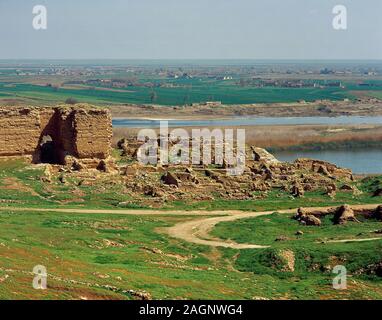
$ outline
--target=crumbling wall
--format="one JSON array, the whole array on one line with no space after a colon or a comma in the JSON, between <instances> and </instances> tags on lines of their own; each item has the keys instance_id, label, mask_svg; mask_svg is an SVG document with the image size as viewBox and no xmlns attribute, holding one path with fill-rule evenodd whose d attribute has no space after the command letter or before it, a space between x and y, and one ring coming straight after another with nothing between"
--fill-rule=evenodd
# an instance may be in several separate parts
<instances>
[{"instance_id":1,"label":"crumbling wall","mask_svg":"<svg viewBox=\"0 0 382 320\"><path fill-rule=\"evenodd\" d=\"M93 158L106 159L110 154L110 147L106 148L104 146L110 146L112 135L112 126L110 125L112 121L110 112L107 110L79 110L74 113L74 138L76 154L78 158Z\"/></svg>"},{"instance_id":2,"label":"crumbling wall","mask_svg":"<svg viewBox=\"0 0 382 320\"><path fill-rule=\"evenodd\" d=\"M35 151L37 145L41 134L40 119L40 115L38 111L28 108L19 108L13 109L0 109L0 156L32 155Z\"/></svg>"},{"instance_id":3,"label":"crumbling wall","mask_svg":"<svg viewBox=\"0 0 382 320\"><path fill-rule=\"evenodd\" d=\"M100 109L86 105L78 105L76 106L60 106L51 108L25 107L4 107L0 108L0 157L15 156L31 156L34 162L39 162L43 137L50 136L53 142L55 151L63 162L66 156L70 156L81 159L105 159L110 156L112 133L112 124L110 112L106 109Z\"/></svg>"}]
</instances>

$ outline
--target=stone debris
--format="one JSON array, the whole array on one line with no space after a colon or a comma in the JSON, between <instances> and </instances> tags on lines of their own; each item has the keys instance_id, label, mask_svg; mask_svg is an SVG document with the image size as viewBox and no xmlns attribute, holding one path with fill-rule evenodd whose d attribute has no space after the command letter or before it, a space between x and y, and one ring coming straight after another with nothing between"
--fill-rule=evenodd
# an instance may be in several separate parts
<instances>
[{"instance_id":1,"label":"stone debris","mask_svg":"<svg viewBox=\"0 0 382 320\"><path fill-rule=\"evenodd\" d=\"M283 263L283 265L281 271L284 272L294 272L295 270L295 255L293 251L288 249L286 250L281 250L278 254L278 255L281 259Z\"/></svg>"},{"instance_id":2,"label":"stone debris","mask_svg":"<svg viewBox=\"0 0 382 320\"><path fill-rule=\"evenodd\" d=\"M174 175L170 172L166 172L161 178L162 182L167 185L173 185L177 187L179 186L180 182L175 175Z\"/></svg>"},{"instance_id":3,"label":"stone debris","mask_svg":"<svg viewBox=\"0 0 382 320\"><path fill-rule=\"evenodd\" d=\"M107 126L109 114L101 109L97 109L90 107L68 107L50 108L48 120L55 114L71 118L76 123L75 131L68 131L80 136L74 143L79 143L75 152L66 152L63 165L47 164L40 181L53 184L59 181L68 185L73 184L77 186L98 186L98 182L104 180L108 185L121 184L124 188L124 193L131 198L120 202L120 206L127 206L144 202L147 206L160 207L165 202L177 200L182 201L205 201L217 199L234 200L249 200L266 198L271 191L277 191L289 193L294 198L306 197L309 192L323 192L332 198L336 197L337 192L351 190L356 195L357 189L352 183L353 179L352 172L347 169L343 169L324 161L309 159L299 159L292 163L278 161L274 156L264 149L253 146L245 146L246 159L243 174L236 176L228 175L225 168L236 165L227 163L207 165L202 163L189 165L179 164L161 164L159 150L157 155L158 165L140 164L136 158L137 151L143 142L139 142L135 137L121 139L117 144L123 158L123 164L117 165L111 155L111 147L109 139L99 139L98 135L104 133L98 132L91 139L90 135L93 131L93 125ZM27 107L26 111L41 118L45 111ZM313 218L304 218L303 223L311 225L320 225L318 221ZM16 109L15 113L25 120L22 115L23 109ZM216 147L214 143L210 146L212 155ZM87 130L82 122L88 123L91 128ZM348 186L343 189L337 190L337 185ZM103 192L107 189L99 188L98 192ZM35 125L41 129L41 124ZM202 143L200 149L205 148ZM236 153L235 146L232 151ZM190 146L192 152L192 142Z\"/></svg>"},{"instance_id":4,"label":"stone debris","mask_svg":"<svg viewBox=\"0 0 382 320\"><path fill-rule=\"evenodd\" d=\"M262 162L269 164L276 164L280 163L280 161L276 159L273 155L266 150L262 148L255 147L251 147L251 148L253 152L253 158L255 161Z\"/></svg>"},{"instance_id":5,"label":"stone debris","mask_svg":"<svg viewBox=\"0 0 382 320\"><path fill-rule=\"evenodd\" d=\"M382 205L381 205L377 207L373 215L374 218L380 221L382 221Z\"/></svg>"},{"instance_id":6,"label":"stone debris","mask_svg":"<svg viewBox=\"0 0 382 320\"><path fill-rule=\"evenodd\" d=\"M300 222L300 224L308 226L321 226L321 220L317 217L311 213L306 211L302 208L299 208L296 215L293 218Z\"/></svg>"},{"instance_id":7,"label":"stone debris","mask_svg":"<svg viewBox=\"0 0 382 320\"><path fill-rule=\"evenodd\" d=\"M324 161L309 159L299 159L292 163L282 162L278 160L271 154L264 149L253 146L246 146L246 159L244 173L238 176L227 175L226 167L233 167L224 162L220 165L206 165L202 163L190 165L174 164L161 165L159 150L157 155L158 165L147 165L139 164L134 156L143 142L137 142L135 137L121 139L117 144L128 165L120 167L120 171L125 182L126 190L130 190L128 194L138 197L142 196L145 202L155 207L159 207L163 202L175 200L192 201L212 200L217 198L231 200L264 199L271 190L281 190L289 193L296 198L306 196L306 192L313 192L322 190L332 198L336 197L337 183L347 184L353 181L352 172ZM213 143L210 147L213 155L215 146ZM317 221L306 221L311 224L317 224ZM190 147L192 152L192 145L190 141ZM200 147L202 152L203 144Z\"/></svg>"},{"instance_id":8,"label":"stone debris","mask_svg":"<svg viewBox=\"0 0 382 320\"><path fill-rule=\"evenodd\" d=\"M353 210L349 205L346 204L338 208L334 214L334 218L333 220L335 224L344 224L349 221L358 222L359 222L355 216L355 214Z\"/></svg>"}]
</instances>

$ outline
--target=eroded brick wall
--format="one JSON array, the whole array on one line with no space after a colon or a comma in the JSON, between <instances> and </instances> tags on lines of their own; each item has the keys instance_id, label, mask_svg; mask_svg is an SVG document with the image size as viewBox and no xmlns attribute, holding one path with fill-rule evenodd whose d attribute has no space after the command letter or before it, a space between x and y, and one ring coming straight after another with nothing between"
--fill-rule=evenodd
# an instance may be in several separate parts
<instances>
[{"instance_id":1,"label":"eroded brick wall","mask_svg":"<svg viewBox=\"0 0 382 320\"><path fill-rule=\"evenodd\" d=\"M41 133L41 125L39 112L33 109L27 108L15 108L7 109L0 109L0 156L33 155L39 140Z\"/></svg>"},{"instance_id":2,"label":"eroded brick wall","mask_svg":"<svg viewBox=\"0 0 382 320\"><path fill-rule=\"evenodd\" d=\"M110 154L110 149L112 134L112 128L111 123L112 121L110 112L106 110L94 110L78 110L78 112L74 113L74 123L73 121L76 153L78 158L94 158L106 159ZM110 146L107 148L104 146Z\"/></svg>"},{"instance_id":3,"label":"eroded brick wall","mask_svg":"<svg viewBox=\"0 0 382 320\"><path fill-rule=\"evenodd\" d=\"M9 156L31 156L37 163L39 158L40 146L43 136L49 135L53 140L58 152L63 158L68 155L81 159L105 159L110 155L112 134L112 125L110 112L106 109L99 109L89 106L82 105L70 107L66 106L62 106L51 108L23 107L4 107L0 108L0 157Z\"/></svg>"}]
</instances>

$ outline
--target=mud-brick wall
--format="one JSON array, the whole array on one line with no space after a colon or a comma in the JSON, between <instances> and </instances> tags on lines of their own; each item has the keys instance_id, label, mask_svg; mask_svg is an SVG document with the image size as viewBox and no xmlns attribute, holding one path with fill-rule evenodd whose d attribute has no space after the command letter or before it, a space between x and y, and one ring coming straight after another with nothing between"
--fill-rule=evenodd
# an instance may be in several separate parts
<instances>
[{"instance_id":1,"label":"mud-brick wall","mask_svg":"<svg viewBox=\"0 0 382 320\"><path fill-rule=\"evenodd\" d=\"M110 112L108 110L98 109L93 109L89 110L77 110L74 114L74 133L75 137L74 141L77 155L78 158L92 158L105 159L110 155L112 136L112 120Z\"/></svg>"},{"instance_id":2,"label":"mud-brick wall","mask_svg":"<svg viewBox=\"0 0 382 320\"><path fill-rule=\"evenodd\" d=\"M40 145L42 137L48 135L52 138L56 146L56 152L62 155L70 155L82 159L105 159L110 155L112 134L112 121L110 112L105 109L98 109L88 105L71 107L63 106L51 108L23 107L6 107L0 108L0 156L18 156L31 155L35 161L39 161L40 149Z\"/></svg>"},{"instance_id":3,"label":"mud-brick wall","mask_svg":"<svg viewBox=\"0 0 382 320\"><path fill-rule=\"evenodd\" d=\"M40 122L40 115L38 111L28 108L15 108L11 109L5 108L0 108L0 156L8 156L31 155L35 152L40 136L41 131Z\"/></svg>"}]
</instances>

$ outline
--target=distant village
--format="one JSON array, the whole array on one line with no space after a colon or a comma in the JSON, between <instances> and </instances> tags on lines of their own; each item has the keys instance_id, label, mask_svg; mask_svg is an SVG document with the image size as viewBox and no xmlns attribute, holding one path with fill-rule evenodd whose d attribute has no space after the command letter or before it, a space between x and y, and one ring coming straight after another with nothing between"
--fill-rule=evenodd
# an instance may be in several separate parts
<instances>
[{"instance_id":1,"label":"distant village","mask_svg":"<svg viewBox=\"0 0 382 320\"><path fill-rule=\"evenodd\" d=\"M57 80L63 85L75 85L121 89L132 87L161 88L186 88L194 85L201 81L227 82L231 85L246 87L307 88L345 88L344 79L356 79L355 84L361 87L371 87L379 85L367 80L382 76L382 68L378 65L323 65L311 63L301 64L268 64L264 63L244 65L237 64L217 66L213 65L175 65L161 66L153 64L141 65L65 65L59 63L48 65L19 65L3 67L0 63L0 76L19 76L27 78L32 77L51 78L56 80L54 84L47 82L46 86L57 86Z\"/></svg>"}]
</instances>

